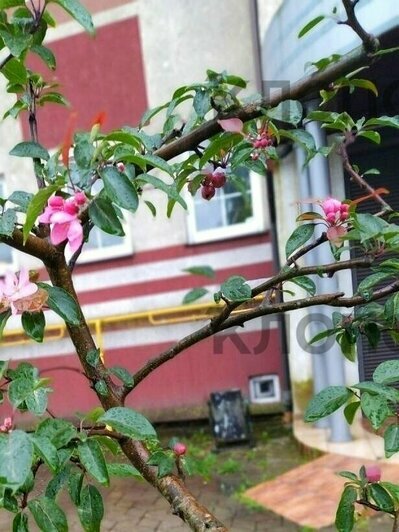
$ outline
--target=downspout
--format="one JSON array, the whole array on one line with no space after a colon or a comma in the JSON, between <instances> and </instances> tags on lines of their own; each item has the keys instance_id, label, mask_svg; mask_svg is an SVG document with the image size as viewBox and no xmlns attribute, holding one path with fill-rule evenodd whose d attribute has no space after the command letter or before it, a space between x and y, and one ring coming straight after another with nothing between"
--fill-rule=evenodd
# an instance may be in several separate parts
<instances>
[{"instance_id":1,"label":"downspout","mask_svg":"<svg viewBox=\"0 0 399 532\"><path fill-rule=\"evenodd\" d=\"M288 337L284 315L277 315L281 352L281 361L283 378L282 389L282 401L286 411L292 412L292 391L288 352ZM263 87L263 77L261 55L261 44L258 21L259 17L258 0L250 0L250 8L254 55L255 61L255 82L258 92L262 93ZM278 249L278 236L274 195L274 185L271 172L266 171L267 189L267 200L270 216L270 231L274 262L275 268L279 271L281 267Z\"/></svg>"}]
</instances>

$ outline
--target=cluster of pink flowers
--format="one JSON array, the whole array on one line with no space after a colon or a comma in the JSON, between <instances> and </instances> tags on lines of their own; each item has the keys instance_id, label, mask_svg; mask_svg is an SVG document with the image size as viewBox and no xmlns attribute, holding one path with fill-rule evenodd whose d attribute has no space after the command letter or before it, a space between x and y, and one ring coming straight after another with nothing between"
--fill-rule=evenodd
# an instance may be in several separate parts
<instances>
[{"instance_id":1,"label":"cluster of pink flowers","mask_svg":"<svg viewBox=\"0 0 399 532\"><path fill-rule=\"evenodd\" d=\"M88 202L87 198L83 192L76 192L73 196L65 200L60 196L53 196L48 200L48 204L43 213L39 218L39 223L47 223L51 225L50 239L53 245L57 245L67 240L67 244L66 249L72 254L76 252L82 244L83 238L83 229L79 215L86 206Z\"/></svg>"},{"instance_id":2,"label":"cluster of pink flowers","mask_svg":"<svg viewBox=\"0 0 399 532\"><path fill-rule=\"evenodd\" d=\"M324 213L327 227L327 238L336 245L341 244L341 239L347 232L347 228L345 224L349 216L349 204L345 203L333 198L328 198L321 203L321 207Z\"/></svg>"},{"instance_id":3,"label":"cluster of pink flowers","mask_svg":"<svg viewBox=\"0 0 399 532\"><path fill-rule=\"evenodd\" d=\"M220 120L218 122L224 131L241 134L254 148L251 154L251 158L255 160L259 159L262 151L273 145L273 139L268 130L267 123L262 123L258 128L256 135L250 134L245 134L243 130L244 126L243 122L237 118L230 119Z\"/></svg>"},{"instance_id":4,"label":"cluster of pink flowers","mask_svg":"<svg viewBox=\"0 0 399 532\"><path fill-rule=\"evenodd\" d=\"M201 192L203 199L210 200L214 196L216 192L216 188L220 188L224 186L226 182L226 168L219 166L213 169L210 165L203 168L202 174L205 176L202 182L202 187Z\"/></svg>"},{"instance_id":5,"label":"cluster of pink flowers","mask_svg":"<svg viewBox=\"0 0 399 532\"><path fill-rule=\"evenodd\" d=\"M10 308L13 315L17 314L24 306L23 304L26 299L30 300L34 294L38 293L38 286L30 281L29 277L29 273L27 269L21 269L18 275L8 271L5 275L4 280L0 281L0 307L1 313Z\"/></svg>"},{"instance_id":6,"label":"cluster of pink flowers","mask_svg":"<svg viewBox=\"0 0 399 532\"><path fill-rule=\"evenodd\" d=\"M11 417L6 417L3 422L0 426L0 432L3 433L8 433L12 431L13 422Z\"/></svg>"}]
</instances>

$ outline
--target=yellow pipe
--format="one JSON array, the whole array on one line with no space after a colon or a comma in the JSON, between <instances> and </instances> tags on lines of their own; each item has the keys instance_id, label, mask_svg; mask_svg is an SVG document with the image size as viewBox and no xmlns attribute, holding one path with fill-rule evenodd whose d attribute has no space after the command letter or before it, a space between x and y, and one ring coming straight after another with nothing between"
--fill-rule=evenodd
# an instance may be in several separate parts
<instances>
[{"instance_id":1,"label":"yellow pipe","mask_svg":"<svg viewBox=\"0 0 399 532\"><path fill-rule=\"evenodd\" d=\"M103 331L105 326L116 323L120 324L141 319L146 319L150 325L155 326L189 322L208 319L213 316L218 309L222 308L222 305L211 303L203 303L170 307L159 309L119 315L108 316L94 319L88 321L89 326L93 328L96 336L98 346L103 357L104 346ZM4 330L3 338L9 346L24 345L29 343L33 340L25 337L24 329ZM56 341L61 339L65 336L66 330L65 324L51 325L46 327L46 331L47 341ZM263 300L263 296L257 296L250 301L254 302ZM233 314L244 312L246 308L233 310ZM49 333L58 330L58 334L49 336ZM13 335L15 337L23 337L16 340L12 340Z\"/></svg>"}]
</instances>

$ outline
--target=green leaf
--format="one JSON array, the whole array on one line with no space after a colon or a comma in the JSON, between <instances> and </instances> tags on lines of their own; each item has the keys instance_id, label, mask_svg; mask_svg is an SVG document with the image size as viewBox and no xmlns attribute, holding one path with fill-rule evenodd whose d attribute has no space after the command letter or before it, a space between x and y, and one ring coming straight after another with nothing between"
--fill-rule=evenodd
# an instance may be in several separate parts
<instances>
[{"instance_id":1,"label":"green leaf","mask_svg":"<svg viewBox=\"0 0 399 532\"><path fill-rule=\"evenodd\" d=\"M378 272L368 276L359 283L357 290L359 294L368 299L372 296L373 292L372 288L376 285L385 280L391 276L391 274L383 272Z\"/></svg>"},{"instance_id":2,"label":"green leaf","mask_svg":"<svg viewBox=\"0 0 399 532\"><path fill-rule=\"evenodd\" d=\"M120 172L113 166L109 166L99 171L99 172L104 184L105 191L109 199L120 207L128 210L134 212L137 210L139 203L137 191L126 175Z\"/></svg>"},{"instance_id":3,"label":"green leaf","mask_svg":"<svg viewBox=\"0 0 399 532\"><path fill-rule=\"evenodd\" d=\"M202 275L207 277L212 278L215 276L215 272L212 267L206 265L204 266L195 266L184 269L182 270L185 272L195 275Z\"/></svg>"},{"instance_id":4,"label":"green leaf","mask_svg":"<svg viewBox=\"0 0 399 532\"><path fill-rule=\"evenodd\" d=\"M331 336L337 333L335 329L327 329L323 331L322 331L314 336L309 342L310 346L311 345L323 339Z\"/></svg>"},{"instance_id":5,"label":"green leaf","mask_svg":"<svg viewBox=\"0 0 399 532\"><path fill-rule=\"evenodd\" d=\"M15 226L17 222L17 216L15 210L11 209L7 209L0 217L0 235L8 236L12 236Z\"/></svg>"},{"instance_id":6,"label":"green leaf","mask_svg":"<svg viewBox=\"0 0 399 532\"><path fill-rule=\"evenodd\" d=\"M382 511L390 513L394 511L394 503L390 495L379 483L373 483L368 486L369 492L371 496L374 500L377 505Z\"/></svg>"},{"instance_id":7,"label":"green leaf","mask_svg":"<svg viewBox=\"0 0 399 532\"><path fill-rule=\"evenodd\" d=\"M91 485L86 485L82 490L80 496L80 502L78 508L78 513L80 521L85 532L100 532L100 527L104 514L104 507L101 494L95 486Z\"/></svg>"},{"instance_id":8,"label":"green leaf","mask_svg":"<svg viewBox=\"0 0 399 532\"><path fill-rule=\"evenodd\" d=\"M381 142L381 136L378 132L374 131L362 131L358 133L357 136L363 137L371 141L376 144L380 144Z\"/></svg>"},{"instance_id":9,"label":"green leaf","mask_svg":"<svg viewBox=\"0 0 399 532\"><path fill-rule=\"evenodd\" d=\"M169 185L160 179L150 174L142 174L137 177L138 180L151 185L155 188L160 190L167 194L168 198L171 200L177 201L184 209L187 209L187 205L185 201L179 193L175 185Z\"/></svg>"},{"instance_id":10,"label":"green leaf","mask_svg":"<svg viewBox=\"0 0 399 532\"><path fill-rule=\"evenodd\" d=\"M6 63L1 70L1 71L8 80L10 84L23 85L27 82L27 70L21 61L15 58L13 58Z\"/></svg>"},{"instance_id":11,"label":"green leaf","mask_svg":"<svg viewBox=\"0 0 399 532\"><path fill-rule=\"evenodd\" d=\"M56 448L47 437L36 435L34 434L30 436L33 443L35 451L44 461L46 463L53 473L57 472L59 465L57 450Z\"/></svg>"},{"instance_id":12,"label":"green leaf","mask_svg":"<svg viewBox=\"0 0 399 532\"><path fill-rule=\"evenodd\" d=\"M0 339L2 338L5 326L6 326L7 322L11 315L11 310L8 310L0 314Z\"/></svg>"},{"instance_id":13,"label":"green leaf","mask_svg":"<svg viewBox=\"0 0 399 532\"><path fill-rule=\"evenodd\" d=\"M25 4L24 0L0 0L0 9L7 9L11 7L15 7L22 6Z\"/></svg>"},{"instance_id":14,"label":"green leaf","mask_svg":"<svg viewBox=\"0 0 399 532\"><path fill-rule=\"evenodd\" d=\"M93 223L103 231L109 234L119 236L124 236L125 234L123 228L114 208L109 201L101 197L97 197L90 203L88 211L89 211L89 215Z\"/></svg>"},{"instance_id":15,"label":"green leaf","mask_svg":"<svg viewBox=\"0 0 399 532\"><path fill-rule=\"evenodd\" d=\"M37 283L40 287L47 291L48 295L47 305L68 323L74 325L79 325L81 321L80 311L77 303L73 297L68 292L62 288L53 286L43 283Z\"/></svg>"},{"instance_id":16,"label":"green leaf","mask_svg":"<svg viewBox=\"0 0 399 532\"><path fill-rule=\"evenodd\" d=\"M67 520L64 512L52 499L45 497L42 497L35 499L28 502L28 507L32 514L40 530L44 532L68 532Z\"/></svg>"},{"instance_id":17,"label":"green leaf","mask_svg":"<svg viewBox=\"0 0 399 532\"><path fill-rule=\"evenodd\" d=\"M40 387L34 390L26 399L26 406L29 411L39 416L43 415L47 407L48 401L48 391L52 391L49 389L47 389Z\"/></svg>"},{"instance_id":18,"label":"green leaf","mask_svg":"<svg viewBox=\"0 0 399 532\"><path fill-rule=\"evenodd\" d=\"M399 382L399 360L388 360L378 365L373 374L373 379L376 383L385 384L385 385L394 383Z\"/></svg>"},{"instance_id":19,"label":"green leaf","mask_svg":"<svg viewBox=\"0 0 399 532\"><path fill-rule=\"evenodd\" d=\"M375 430L378 429L387 418L388 416L392 415L392 412L388 405L388 401L384 396L378 395L372 395L367 392L363 392L361 398L361 406L362 410L365 415L369 420L372 426Z\"/></svg>"},{"instance_id":20,"label":"green leaf","mask_svg":"<svg viewBox=\"0 0 399 532\"><path fill-rule=\"evenodd\" d=\"M394 500L397 506L399 502L399 486L390 482L381 482L381 480L379 484L388 491Z\"/></svg>"},{"instance_id":21,"label":"green leaf","mask_svg":"<svg viewBox=\"0 0 399 532\"><path fill-rule=\"evenodd\" d=\"M301 38L305 35L317 25L326 18L325 17L324 15L319 15L310 21L302 28L298 34L298 38Z\"/></svg>"},{"instance_id":22,"label":"green leaf","mask_svg":"<svg viewBox=\"0 0 399 532\"><path fill-rule=\"evenodd\" d=\"M308 277L304 276L300 276L302 277L297 277L289 280L291 282L297 285L306 291L312 296L314 296L316 292L316 286L313 280Z\"/></svg>"},{"instance_id":23,"label":"green leaf","mask_svg":"<svg viewBox=\"0 0 399 532\"><path fill-rule=\"evenodd\" d=\"M297 227L293 232L289 238L287 242L285 247L286 257L290 257L294 252L302 246L312 237L314 233L315 225L313 224L305 224Z\"/></svg>"},{"instance_id":24,"label":"green leaf","mask_svg":"<svg viewBox=\"0 0 399 532\"><path fill-rule=\"evenodd\" d=\"M183 299L183 305L190 304L196 301L204 296L208 293L208 290L202 287L198 287L193 289L187 293L185 295Z\"/></svg>"},{"instance_id":25,"label":"green leaf","mask_svg":"<svg viewBox=\"0 0 399 532\"><path fill-rule=\"evenodd\" d=\"M106 383L103 379L101 379L95 383L94 387L96 391L99 395L104 396L104 397L108 395L108 387Z\"/></svg>"},{"instance_id":26,"label":"green leaf","mask_svg":"<svg viewBox=\"0 0 399 532\"><path fill-rule=\"evenodd\" d=\"M77 437L77 433L75 427L70 423L64 420L60 419L51 419L49 418L40 423L40 424L36 430L36 435L40 437L45 437L49 439L54 446L58 449L66 446L71 440L73 438Z\"/></svg>"},{"instance_id":27,"label":"green leaf","mask_svg":"<svg viewBox=\"0 0 399 532\"><path fill-rule=\"evenodd\" d=\"M41 343L43 340L45 325L45 319L44 314L41 310L40 312L23 312L21 320L25 333L31 338L37 342Z\"/></svg>"},{"instance_id":28,"label":"green leaf","mask_svg":"<svg viewBox=\"0 0 399 532\"><path fill-rule=\"evenodd\" d=\"M357 490L352 486L346 486L343 491L338 507L336 514L335 523L338 532L351 532L353 528L354 524L355 503L357 499Z\"/></svg>"},{"instance_id":29,"label":"green leaf","mask_svg":"<svg viewBox=\"0 0 399 532\"><path fill-rule=\"evenodd\" d=\"M352 386L352 388L358 389L362 392L366 392L372 395L380 395L384 397L389 401L394 402L399 402L399 391L393 387L387 386L371 381L364 381Z\"/></svg>"},{"instance_id":30,"label":"green leaf","mask_svg":"<svg viewBox=\"0 0 399 532\"><path fill-rule=\"evenodd\" d=\"M138 477L142 478L140 472L134 467L130 464L126 463L108 463L107 466L109 475L118 477L123 478Z\"/></svg>"},{"instance_id":31,"label":"green leaf","mask_svg":"<svg viewBox=\"0 0 399 532\"><path fill-rule=\"evenodd\" d=\"M153 453L147 463L150 465L156 465L158 468L158 477L162 477L173 473L175 466L175 459L172 453L168 452L160 451L156 451L158 452Z\"/></svg>"},{"instance_id":32,"label":"green leaf","mask_svg":"<svg viewBox=\"0 0 399 532\"><path fill-rule=\"evenodd\" d=\"M366 122L363 127L372 127L376 126L383 127L392 127L396 129L399 129L399 115L395 115L397 116L382 116L377 118L373 118L366 121Z\"/></svg>"},{"instance_id":33,"label":"green leaf","mask_svg":"<svg viewBox=\"0 0 399 532\"><path fill-rule=\"evenodd\" d=\"M49 69L54 70L55 70L56 66L56 59L53 53L50 49L46 47L41 45L36 44L31 46L30 50L41 58Z\"/></svg>"},{"instance_id":34,"label":"green leaf","mask_svg":"<svg viewBox=\"0 0 399 532\"><path fill-rule=\"evenodd\" d=\"M14 520L13 518L12 532L29 532L28 521L28 517L26 513L20 512L19 513L15 515Z\"/></svg>"},{"instance_id":35,"label":"green leaf","mask_svg":"<svg viewBox=\"0 0 399 532\"><path fill-rule=\"evenodd\" d=\"M351 472L347 471L341 471L337 474L340 476L344 478L346 478L350 480L355 482L359 480L358 479L357 475Z\"/></svg>"},{"instance_id":36,"label":"green leaf","mask_svg":"<svg viewBox=\"0 0 399 532\"><path fill-rule=\"evenodd\" d=\"M26 212L30 203L33 199L34 195L30 193L22 191L15 191L9 196L8 200L16 205L20 208L22 212Z\"/></svg>"},{"instance_id":37,"label":"green leaf","mask_svg":"<svg viewBox=\"0 0 399 532\"><path fill-rule=\"evenodd\" d=\"M99 444L96 440L90 438L78 446L78 454L82 464L90 475L101 484L109 486L109 479L108 472L103 453Z\"/></svg>"},{"instance_id":38,"label":"green leaf","mask_svg":"<svg viewBox=\"0 0 399 532\"><path fill-rule=\"evenodd\" d=\"M344 415L347 422L347 423L351 425L353 423L355 415L358 410L360 406L360 401L356 401L349 403L344 409Z\"/></svg>"},{"instance_id":39,"label":"green leaf","mask_svg":"<svg viewBox=\"0 0 399 532\"><path fill-rule=\"evenodd\" d=\"M86 360L89 365L95 368L97 367L101 360L100 355L101 354L100 349L96 349L88 352L86 356Z\"/></svg>"},{"instance_id":40,"label":"green leaf","mask_svg":"<svg viewBox=\"0 0 399 532\"><path fill-rule=\"evenodd\" d=\"M68 491L74 505L77 506L80 504L80 499L84 474L85 473L79 473L75 472L71 473L68 479Z\"/></svg>"},{"instance_id":41,"label":"green leaf","mask_svg":"<svg viewBox=\"0 0 399 532\"><path fill-rule=\"evenodd\" d=\"M351 392L346 387L340 386L329 386L313 397L309 403L306 409L304 418L306 422L313 422L329 415L337 410L346 403L351 396Z\"/></svg>"},{"instance_id":42,"label":"green leaf","mask_svg":"<svg viewBox=\"0 0 399 532\"><path fill-rule=\"evenodd\" d=\"M109 368L108 372L115 376L125 385L129 387L133 387L134 383L133 377L129 371L123 367L118 366L114 366L114 367Z\"/></svg>"},{"instance_id":43,"label":"green leaf","mask_svg":"<svg viewBox=\"0 0 399 532\"><path fill-rule=\"evenodd\" d=\"M69 479L71 467L68 465L64 467L51 479L46 488L44 495L49 498L55 500L58 494L65 485Z\"/></svg>"},{"instance_id":44,"label":"green leaf","mask_svg":"<svg viewBox=\"0 0 399 532\"><path fill-rule=\"evenodd\" d=\"M209 111L211 107L210 96L209 92L201 88L196 91L193 101L193 106L195 111L199 118L204 118L205 114Z\"/></svg>"},{"instance_id":45,"label":"green leaf","mask_svg":"<svg viewBox=\"0 0 399 532\"><path fill-rule=\"evenodd\" d=\"M245 278L241 276L231 276L221 285L221 289L222 293L225 297L231 301L245 301L252 298L252 289L247 283Z\"/></svg>"},{"instance_id":46,"label":"green leaf","mask_svg":"<svg viewBox=\"0 0 399 532\"><path fill-rule=\"evenodd\" d=\"M13 430L9 435L0 437L0 477L3 477L10 486L15 489L24 484L30 472L33 458L33 446L28 434L19 430Z\"/></svg>"},{"instance_id":47,"label":"green leaf","mask_svg":"<svg viewBox=\"0 0 399 532\"><path fill-rule=\"evenodd\" d=\"M384 435L384 444L385 456L388 458L394 454L399 451L399 426L396 424L392 424L385 430Z\"/></svg>"},{"instance_id":48,"label":"green leaf","mask_svg":"<svg viewBox=\"0 0 399 532\"><path fill-rule=\"evenodd\" d=\"M356 337L354 337L346 330L337 338L343 354L349 361L354 362L356 359Z\"/></svg>"},{"instance_id":49,"label":"green leaf","mask_svg":"<svg viewBox=\"0 0 399 532\"><path fill-rule=\"evenodd\" d=\"M271 109L264 110L264 114L270 119L288 123L292 124L295 126L301 121L303 114L303 108L300 102L296 100L285 100L276 107Z\"/></svg>"},{"instance_id":50,"label":"green leaf","mask_svg":"<svg viewBox=\"0 0 399 532\"><path fill-rule=\"evenodd\" d=\"M42 159L47 161L50 157L50 156L47 150L37 142L29 141L25 141L18 144L10 151L10 155L14 156L23 157Z\"/></svg>"},{"instance_id":51,"label":"green leaf","mask_svg":"<svg viewBox=\"0 0 399 532\"><path fill-rule=\"evenodd\" d=\"M292 130L280 130L279 132L281 137L287 138L300 145L305 149L308 154L307 160L308 160L315 155L317 151L315 142L313 136L308 132L302 129L296 129Z\"/></svg>"},{"instance_id":52,"label":"green leaf","mask_svg":"<svg viewBox=\"0 0 399 532\"><path fill-rule=\"evenodd\" d=\"M88 33L93 34L95 33L95 29L93 23L92 18L90 14L82 4L77 0L49 0L59 5L75 19Z\"/></svg>"},{"instance_id":53,"label":"green leaf","mask_svg":"<svg viewBox=\"0 0 399 532\"><path fill-rule=\"evenodd\" d=\"M399 293L395 293L388 298L384 305L384 316L388 323L391 327L395 327L395 326L399 320Z\"/></svg>"},{"instance_id":54,"label":"green leaf","mask_svg":"<svg viewBox=\"0 0 399 532\"><path fill-rule=\"evenodd\" d=\"M115 430L126 436L130 437L137 440L143 440L156 437L156 433L154 428L148 420L144 416L130 408L122 407L116 407L108 410L104 415L99 418L98 422L111 426Z\"/></svg>"},{"instance_id":55,"label":"green leaf","mask_svg":"<svg viewBox=\"0 0 399 532\"><path fill-rule=\"evenodd\" d=\"M48 200L52 195L55 192L59 189L59 185L51 185L40 190L35 195L30 202L26 214L26 219L23 227L23 231L24 243L25 243L33 226L34 226L38 217L43 211Z\"/></svg>"}]
</instances>

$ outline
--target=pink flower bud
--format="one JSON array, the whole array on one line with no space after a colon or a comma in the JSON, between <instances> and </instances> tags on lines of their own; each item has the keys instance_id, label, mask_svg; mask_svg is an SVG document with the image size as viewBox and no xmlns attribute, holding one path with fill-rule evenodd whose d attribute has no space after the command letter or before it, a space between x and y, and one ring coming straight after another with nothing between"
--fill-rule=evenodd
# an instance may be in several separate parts
<instances>
[{"instance_id":1,"label":"pink flower bud","mask_svg":"<svg viewBox=\"0 0 399 532\"><path fill-rule=\"evenodd\" d=\"M211 180L212 185L216 188L220 188L224 186L226 182L226 172L224 168L219 167L214 171L212 175Z\"/></svg>"},{"instance_id":2,"label":"pink flower bud","mask_svg":"<svg viewBox=\"0 0 399 532\"><path fill-rule=\"evenodd\" d=\"M230 118L232 119L228 119L218 120L218 122L221 127L224 131L237 133L241 133L243 129L244 124L243 123L240 119L236 118Z\"/></svg>"},{"instance_id":3,"label":"pink flower bud","mask_svg":"<svg viewBox=\"0 0 399 532\"><path fill-rule=\"evenodd\" d=\"M327 198L327 199L323 201L321 205L323 210L327 216L331 212L335 213L340 210L340 208L342 204L340 201L333 198Z\"/></svg>"},{"instance_id":4,"label":"pink flower bud","mask_svg":"<svg viewBox=\"0 0 399 532\"><path fill-rule=\"evenodd\" d=\"M118 163L116 164L118 165L116 165L119 172L123 172L125 171L125 167L124 163L120 162Z\"/></svg>"},{"instance_id":5,"label":"pink flower bud","mask_svg":"<svg viewBox=\"0 0 399 532\"><path fill-rule=\"evenodd\" d=\"M4 420L2 425L0 425L0 432L6 433L10 431L11 430L13 425L12 418L10 417L6 417Z\"/></svg>"},{"instance_id":6,"label":"pink flower bud","mask_svg":"<svg viewBox=\"0 0 399 532\"><path fill-rule=\"evenodd\" d=\"M269 146L270 146L270 140L266 138L264 138L260 140L261 148L265 148Z\"/></svg>"},{"instance_id":7,"label":"pink flower bud","mask_svg":"<svg viewBox=\"0 0 399 532\"><path fill-rule=\"evenodd\" d=\"M182 456L186 454L187 449L185 444L181 442L177 442L173 447L173 449L174 453L178 456Z\"/></svg>"},{"instance_id":8,"label":"pink flower bud","mask_svg":"<svg viewBox=\"0 0 399 532\"><path fill-rule=\"evenodd\" d=\"M76 214L79 212L79 208L74 202L74 200L69 200L65 202L64 208L64 212L65 212L72 215Z\"/></svg>"},{"instance_id":9,"label":"pink flower bud","mask_svg":"<svg viewBox=\"0 0 399 532\"><path fill-rule=\"evenodd\" d=\"M326 216L327 221L330 223L334 223L336 220L336 213L334 212L329 212Z\"/></svg>"},{"instance_id":10,"label":"pink flower bud","mask_svg":"<svg viewBox=\"0 0 399 532\"><path fill-rule=\"evenodd\" d=\"M381 470L379 466L377 465L371 465L365 467L365 472L367 481L371 483L378 482L380 481L381 477Z\"/></svg>"},{"instance_id":11,"label":"pink flower bud","mask_svg":"<svg viewBox=\"0 0 399 532\"><path fill-rule=\"evenodd\" d=\"M201 194L203 198L209 201L209 200L213 198L216 192L215 187L211 184L207 185L204 185L201 190Z\"/></svg>"},{"instance_id":12,"label":"pink flower bud","mask_svg":"<svg viewBox=\"0 0 399 532\"><path fill-rule=\"evenodd\" d=\"M63 207L64 203L64 199L60 196L51 196L48 201L48 205L54 208L55 209L59 209Z\"/></svg>"},{"instance_id":13,"label":"pink flower bud","mask_svg":"<svg viewBox=\"0 0 399 532\"><path fill-rule=\"evenodd\" d=\"M74 201L76 205L81 206L85 205L87 201L87 199L84 193L85 192L76 192L74 196Z\"/></svg>"},{"instance_id":14,"label":"pink flower bud","mask_svg":"<svg viewBox=\"0 0 399 532\"><path fill-rule=\"evenodd\" d=\"M251 159L255 161L259 159L260 155L258 152L252 152L251 155Z\"/></svg>"}]
</instances>

